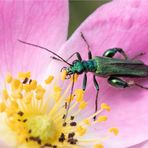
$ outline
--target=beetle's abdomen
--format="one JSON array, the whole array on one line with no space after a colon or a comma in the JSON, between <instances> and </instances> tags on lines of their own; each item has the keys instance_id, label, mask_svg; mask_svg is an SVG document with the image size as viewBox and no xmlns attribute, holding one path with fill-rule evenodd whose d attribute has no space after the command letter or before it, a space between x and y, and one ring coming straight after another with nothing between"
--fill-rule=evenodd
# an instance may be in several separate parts
<instances>
[{"instance_id":1,"label":"beetle's abdomen","mask_svg":"<svg viewBox=\"0 0 148 148\"><path fill-rule=\"evenodd\" d=\"M93 60L95 61L96 65L96 69L95 74L99 76L107 77L108 76L114 76L131 77L147 77L148 75L148 66L143 64L142 62L126 60L110 58L99 57L95 57Z\"/></svg>"}]
</instances>

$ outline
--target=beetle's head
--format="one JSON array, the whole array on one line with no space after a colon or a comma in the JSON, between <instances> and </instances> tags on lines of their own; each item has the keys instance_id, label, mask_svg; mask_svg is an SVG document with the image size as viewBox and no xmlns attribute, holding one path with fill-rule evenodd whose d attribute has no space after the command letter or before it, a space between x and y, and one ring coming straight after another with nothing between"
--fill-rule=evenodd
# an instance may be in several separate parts
<instances>
[{"instance_id":1,"label":"beetle's head","mask_svg":"<svg viewBox=\"0 0 148 148\"><path fill-rule=\"evenodd\" d=\"M76 61L73 61L72 65L68 67L64 67L60 70L65 70L66 72L66 79L68 79L72 76L71 75L75 74L79 74L78 75L83 73L84 71L84 67L82 63L82 61L78 60L74 60Z\"/></svg>"}]
</instances>

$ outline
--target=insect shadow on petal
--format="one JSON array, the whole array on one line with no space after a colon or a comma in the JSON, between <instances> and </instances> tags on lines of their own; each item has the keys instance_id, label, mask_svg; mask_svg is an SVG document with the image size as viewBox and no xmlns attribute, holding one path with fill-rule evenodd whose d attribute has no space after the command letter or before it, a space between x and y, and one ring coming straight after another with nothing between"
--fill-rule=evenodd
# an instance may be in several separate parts
<instances>
[{"instance_id":1,"label":"insect shadow on petal","mask_svg":"<svg viewBox=\"0 0 148 148\"><path fill-rule=\"evenodd\" d=\"M79 52L74 53L66 60L54 52L44 47L34 44L19 40L21 43L30 45L39 48L43 49L55 55L51 57L52 59L66 63L69 67L64 67L60 70L65 70L66 72L66 79L68 79L72 76L73 80L70 95L70 99L68 104L66 108L65 121L68 114L68 112L70 105L71 100L74 86L74 74L78 74L79 75L84 74L82 88L85 92L87 84L87 73L90 72L93 74L93 82L96 90L95 105L95 112L97 112L98 108L98 100L99 88L99 84L96 79L96 77L102 77L106 78L109 84L115 87L120 88L125 88L133 86L136 86L144 89L148 89L148 87L143 86L133 81L128 81L130 82L124 81L122 77L133 78L141 78L148 77L148 65L145 65L144 62L140 61L141 60L136 60L137 57L144 55L144 53L141 53L130 59L124 51L123 49L119 48L114 48L108 49L104 52L103 56L92 56L91 50L89 45L83 33L81 31L81 36L82 40L86 43L88 51L88 60L83 60ZM72 62L72 64L68 62L75 54L77 58L77 59ZM117 53L121 54L123 57L123 59L118 58L114 58L114 57ZM97 119L95 115L94 120Z\"/></svg>"}]
</instances>

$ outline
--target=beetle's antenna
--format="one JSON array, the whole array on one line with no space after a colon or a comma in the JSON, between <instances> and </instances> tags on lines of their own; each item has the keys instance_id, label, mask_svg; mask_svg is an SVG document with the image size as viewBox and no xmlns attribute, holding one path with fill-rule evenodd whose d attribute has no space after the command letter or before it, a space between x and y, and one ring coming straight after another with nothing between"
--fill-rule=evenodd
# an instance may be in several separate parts
<instances>
[{"instance_id":1,"label":"beetle's antenna","mask_svg":"<svg viewBox=\"0 0 148 148\"><path fill-rule=\"evenodd\" d=\"M66 107L66 113L64 119L64 124L66 124L66 122L65 122L68 115L68 113L72 99L73 95L72 97L73 93L74 85L74 78L75 78L73 73L72 78L72 83L70 95L70 99L68 101L68 105Z\"/></svg>"},{"instance_id":2,"label":"beetle's antenna","mask_svg":"<svg viewBox=\"0 0 148 148\"><path fill-rule=\"evenodd\" d=\"M90 47L85 37L84 36L84 35L81 31L81 36L85 43L86 43L88 50L90 50Z\"/></svg>"},{"instance_id":3,"label":"beetle's antenna","mask_svg":"<svg viewBox=\"0 0 148 148\"><path fill-rule=\"evenodd\" d=\"M71 64L69 63L57 54L54 52L44 47L34 44L23 41L18 39L18 41L24 44L30 45L35 47L43 49L51 53L56 56L60 59L65 63L71 66Z\"/></svg>"}]
</instances>

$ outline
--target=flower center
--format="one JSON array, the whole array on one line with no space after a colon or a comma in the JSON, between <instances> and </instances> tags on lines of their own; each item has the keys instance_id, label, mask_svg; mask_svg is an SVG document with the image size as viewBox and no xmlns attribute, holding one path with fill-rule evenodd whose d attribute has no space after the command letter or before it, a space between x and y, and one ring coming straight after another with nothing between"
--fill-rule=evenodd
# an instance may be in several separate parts
<instances>
[{"instance_id":1,"label":"flower center","mask_svg":"<svg viewBox=\"0 0 148 148\"><path fill-rule=\"evenodd\" d=\"M48 92L50 86L47 84L53 83L53 76L49 76L44 82L44 84L40 84L35 80L30 79L31 75L28 71L27 73L19 73L18 78L13 78L10 74L6 76L6 83L5 87L2 91L2 100L0 104L0 112L6 115L4 119L6 124L12 132L13 137L16 136L16 145L25 145L25 147L55 147L79 147L79 145L83 147L84 143L88 143L89 140L83 140L82 137L87 134L88 128L98 123L107 121L107 116L99 116L98 115L104 111L110 111L110 107L106 104L101 104L100 110L96 113L86 118L80 119L78 121L79 113L83 111L87 107L87 103L83 99L84 92L80 89L75 90L73 96L68 96L71 87L71 83L62 94L62 89L54 83L52 91ZM103 139L98 141L98 139L96 140L93 139L89 141L94 143L96 148L103 148ZM68 115L66 118L66 107L70 100L71 102L72 100ZM118 133L118 128L110 128L109 131L117 135ZM98 116L95 122L93 119L94 116Z\"/></svg>"},{"instance_id":2,"label":"flower center","mask_svg":"<svg viewBox=\"0 0 148 148\"><path fill-rule=\"evenodd\" d=\"M27 128L30 133L30 137L40 137L37 139L39 139L44 143L48 142L49 140L50 142L54 141L55 138L56 140L57 133L58 131L57 130L58 128L56 127L54 122L46 115L37 115L39 116L35 116L28 118L28 122L26 122L26 124Z\"/></svg>"}]
</instances>

